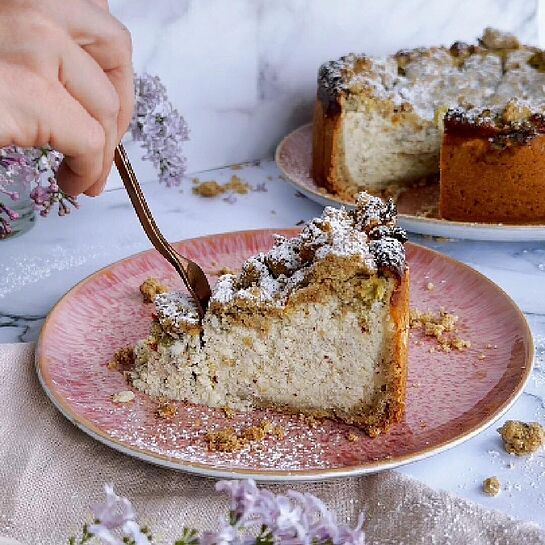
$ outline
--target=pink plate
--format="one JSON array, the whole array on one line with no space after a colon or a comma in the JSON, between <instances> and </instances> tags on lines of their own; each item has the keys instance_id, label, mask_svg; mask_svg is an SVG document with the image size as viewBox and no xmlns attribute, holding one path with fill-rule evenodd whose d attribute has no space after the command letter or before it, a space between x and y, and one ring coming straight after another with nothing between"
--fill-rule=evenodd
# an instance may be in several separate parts
<instances>
[{"instance_id":1,"label":"pink plate","mask_svg":"<svg viewBox=\"0 0 545 545\"><path fill-rule=\"evenodd\" d=\"M459 316L460 336L473 342L470 349L448 353L433 350L435 342L415 330L411 334L407 407L405 418L387 434L371 440L350 426L326 420L317 424L270 411L257 411L226 416L222 410L177 403L177 413L172 419L162 419L155 415L159 402L136 390L135 400L125 404L113 403L112 395L130 388L121 374L106 367L116 349L133 343L146 335L150 327L152 308L142 302L138 287L148 276L155 276L175 288L180 282L170 265L154 251L147 251L114 264L94 274L69 291L51 312L43 328L36 352L37 370L43 387L57 408L71 421L94 438L129 455L163 466L214 477L251 477L263 480L314 480L367 473L397 466L429 456L467 440L488 426L509 408L521 392L530 373L533 359L533 345L530 331L522 314L509 297L490 281L469 267L424 247L408 244L408 257L411 269L411 305L423 310L443 307ZM176 245L179 251L200 263L213 280L223 266L235 268L248 256L271 246L272 231L264 230L216 235L181 242ZM283 427L286 432L285 438L270 437L234 453L209 452L204 437L208 430L227 427L238 428L265 419ZM286 230L292 236L296 230Z\"/></svg>"}]
</instances>

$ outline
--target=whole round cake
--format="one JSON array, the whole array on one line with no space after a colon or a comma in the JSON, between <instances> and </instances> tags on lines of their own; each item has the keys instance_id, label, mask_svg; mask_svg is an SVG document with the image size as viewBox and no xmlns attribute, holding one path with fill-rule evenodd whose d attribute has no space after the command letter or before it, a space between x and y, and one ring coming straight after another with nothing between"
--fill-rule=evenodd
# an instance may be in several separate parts
<instances>
[{"instance_id":1,"label":"whole round cake","mask_svg":"<svg viewBox=\"0 0 545 545\"><path fill-rule=\"evenodd\" d=\"M383 58L351 54L320 66L313 130L313 153L312 174L317 183L330 192L349 200L361 190L382 193L392 188L403 188L422 181L436 181L439 173L440 192L439 215L450 220L515 223L540 223L545 221L545 52L535 47L522 45L515 36L487 28L476 45L457 42L450 47L435 47L404 50Z\"/></svg>"}]
</instances>

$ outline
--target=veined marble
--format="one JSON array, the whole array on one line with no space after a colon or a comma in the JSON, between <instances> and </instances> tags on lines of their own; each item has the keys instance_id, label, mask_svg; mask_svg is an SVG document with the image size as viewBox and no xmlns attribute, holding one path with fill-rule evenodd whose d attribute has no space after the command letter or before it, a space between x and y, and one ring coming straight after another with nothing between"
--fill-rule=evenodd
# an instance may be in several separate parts
<instances>
[{"instance_id":1,"label":"veined marble","mask_svg":"<svg viewBox=\"0 0 545 545\"><path fill-rule=\"evenodd\" d=\"M528 43L539 42L538 0L338 0L277 0L270 2L261 0L110 0L111 10L131 31L133 36L135 69L159 75L167 86L171 99L186 118L191 130L191 140L186 146L190 172L271 156L276 144L289 131L310 120L318 66L324 61L352 51L363 51L379 55L402 48L453 42L457 39L472 41L489 25L514 32ZM116 185L119 181L113 176L111 184Z\"/></svg>"},{"instance_id":2,"label":"veined marble","mask_svg":"<svg viewBox=\"0 0 545 545\"><path fill-rule=\"evenodd\" d=\"M74 284L105 265L150 247L123 190L113 190L96 199L81 198L82 209L65 218L53 217L38 220L39 225L22 237L0 242L0 342L36 340L43 319L53 304ZM143 184L149 203L166 237L175 240L218 232L256 228L293 226L320 213L321 207L299 195L280 177L274 163L268 161L245 166L242 170L225 169L198 174L202 180L226 181L235 173L255 188L249 195L208 199L192 195L189 180L181 190L161 188L150 182ZM545 527L545 450L529 458L518 458L504 453L494 425L466 443L429 459L406 466L400 470L437 488L441 488L520 518L536 521ZM545 422L545 242L495 243L439 240L410 236L413 241L435 248L474 267L498 283L520 306L528 318L536 340L537 352L536 367L523 395L499 423L509 418ZM481 493L482 480L493 475L497 475L504 486L502 493L493 499Z\"/></svg>"}]
</instances>

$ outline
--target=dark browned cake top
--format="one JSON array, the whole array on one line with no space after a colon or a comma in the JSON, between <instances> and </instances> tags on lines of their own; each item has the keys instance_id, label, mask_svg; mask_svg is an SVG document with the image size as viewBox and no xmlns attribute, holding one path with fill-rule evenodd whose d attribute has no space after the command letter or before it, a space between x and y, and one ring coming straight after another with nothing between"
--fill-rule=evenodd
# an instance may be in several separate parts
<instances>
[{"instance_id":1,"label":"dark browned cake top","mask_svg":"<svg viewBox=\"0 0 545 545\"><path fill-rule=\"evenodd\" d=\"M523 102L513 99L503 108L450 108L444 116L444 128L446 134L469 137L486 138L496 147L503 148L508 146L526 144L537 136L545 133L545 117L543 113L533 112L531 107Z\"/></svg>"}]
</instances>

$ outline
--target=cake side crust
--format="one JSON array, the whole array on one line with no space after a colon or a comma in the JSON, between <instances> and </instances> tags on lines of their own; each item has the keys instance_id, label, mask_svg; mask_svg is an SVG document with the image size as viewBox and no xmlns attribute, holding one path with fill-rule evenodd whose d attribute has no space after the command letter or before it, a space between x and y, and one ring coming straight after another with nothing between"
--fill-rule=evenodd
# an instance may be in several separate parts
<instances>
[{"instance_id":1,"label":"cake side crust","mask_svg":"<svg viewBox=\"0 0 545 545\"><path fill-rule=\"evenodd\" d=\"M515 224L541 223L545 222L545 200L536 197L545 192L545 134L538 135L522 145L515 144L504 148L495 148L490 136L474 133L454 134L446 132L443 141L441 157L440 215L446 219L458 221L497 222Z\"/></svg>"}]
</instances>

